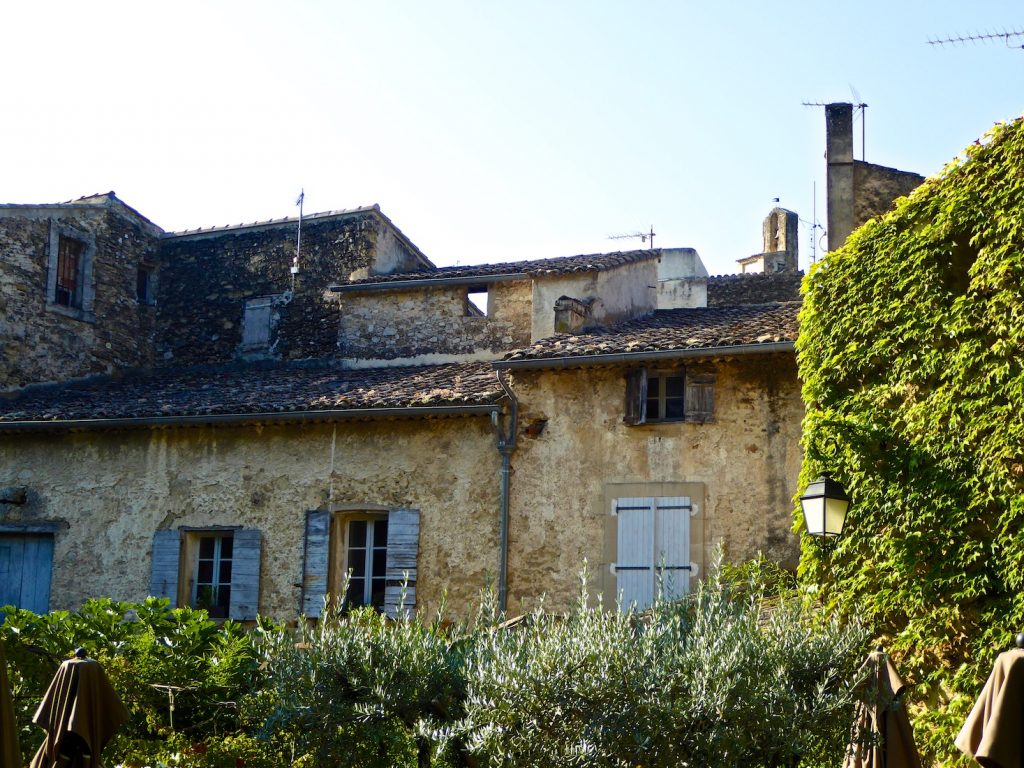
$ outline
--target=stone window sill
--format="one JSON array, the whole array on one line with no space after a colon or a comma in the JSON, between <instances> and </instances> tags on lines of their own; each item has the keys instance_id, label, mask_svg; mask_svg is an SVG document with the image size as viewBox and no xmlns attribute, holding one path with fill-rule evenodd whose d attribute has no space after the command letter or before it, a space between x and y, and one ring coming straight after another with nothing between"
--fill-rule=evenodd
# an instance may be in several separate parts
<instances>
[{"instance_id":1,"label":"stone window sill","mask_svg":"<svg viewBox=\"0 0 1024 768\"><path fill-rule=\"evenodd\" d=\"M94 312L85 310L80 308L68 307L63 305L47 302L46 307L47 310L75 320L92 324L96 324L96 317Z\"/></svg>"}]
</instances>

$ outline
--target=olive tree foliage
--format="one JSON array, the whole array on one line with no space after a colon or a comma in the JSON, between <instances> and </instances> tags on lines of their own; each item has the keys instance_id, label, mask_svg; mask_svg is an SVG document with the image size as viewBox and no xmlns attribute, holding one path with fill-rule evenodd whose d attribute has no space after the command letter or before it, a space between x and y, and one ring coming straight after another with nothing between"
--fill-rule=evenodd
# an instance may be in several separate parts
<instances>
[{"instance_id":1,"label":"olive tree foliage","mask_svg":"<svg viewBox=\"0 0 1024 768\"><path fill-rule=\"evenodd\" d=\"M1013 633L1024 627L1024 339L1024 123L1018 120L996 127L887 214L866 224L813 269L805 281L798 356L806 408L803 483L825 470L842 482L854 498L847 530L831 552L805 547L801 569L810 582L825 583L834 605L874 626L906 676L918 683L915 729L929 761L958 762L952 743L998 652L1010 646Z\"/></svg>"},{"instance_id":2,"label":"olive tree foliage","mask_svg":"<svg viewBox=\"0 0 1024 768\"><path fill-rule=\"evenodd\" d=\"M269 685L259 696L268 735L299 764L349 766L709 766L759 766L834 765L840 762L851 719L851 684L867 638L858 624L828 619L792 587L769 586L762 562L750 577L704 582L686 601L660 602L644 613L623 612L590 605L584 590L575 609L560 617L540 610L512 622L504 621L489 595L474 621L465 625L405 618L392 623L363 608L345 615L332 611L296 636L280 634L263 645Z\"/></svg>"}]
</instances>

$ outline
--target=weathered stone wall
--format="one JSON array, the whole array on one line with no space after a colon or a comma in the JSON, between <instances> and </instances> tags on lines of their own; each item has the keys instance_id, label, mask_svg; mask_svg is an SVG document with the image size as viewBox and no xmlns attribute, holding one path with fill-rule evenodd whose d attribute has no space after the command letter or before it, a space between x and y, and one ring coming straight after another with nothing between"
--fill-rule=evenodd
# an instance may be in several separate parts
<instances>
[{"instance_id":1,"label":"weathered stone wall","mask_svg":"<svg viewBox=\"0 0 1024 768\"><path fill-rule=\"evenodd\" d=\"M715 546L721 543L729 560L742 560L761 552L788 567L796 567L799 551L790 516L800 468L799 441L803 412L793 355L778 355L717 361L714 421L710 423L665 423L636 426L623 425L625 382L622 368L589 368L543 372L515 372L513 387L520 401L521 428L518 447L512 458L509 575L509 610L514 613L532 608L542 593L550 610L565 610L578 593L576 577L586 559L593 573L592 587L614 600L615 580L609 568L610 499L618 495L676 495L668 489L697 483L703 490L703 509L692 520L691 553L701 572L707 574ZM534 438L526 434L524 427L546 418L544 429Z\"/></svg>"},{"instance_id":2,"label":"weathered stone wall","mask_svg":"<svg viewBox=\"0 0 1024 768\"><path fill-rule=\"evenodd\" d=\"M471 358L490 359L507 350L527 345L530 340L531 306L532 287L529 280L491 283L488 287L486 316L479 315L469 306L466 286L444 286L403 290L341 294L341 313L338 349L343 358L355 365L378 364L382 361L397 362L429 362L455 358Z\"/></svg>"},{"instance_id":3,"label":"weathered stone wall","mask_svg":"<svg viewBox=\"0 0 1024 768\"><path fill-rule=\"evenodd\" d=\"M136 301L137 271L142 262L156 266L158 228L124 211L117 202L34 206L0 206L0 390L96 374L103 374L126 368L153 365L156 307ZM80 313L48 307L47 277L51 227L64 227L88 239L93 250L90 313Z\"/></svg>"},{"instance_id":4,"label":"weathered stone wall","mask_svg":"<svg viewBox=\"0 0 1024 768\"><path fill-rule=\"evenodd\" d=\"M421 514L417 593L418 604L435 608L446 589L452 606L465 613L497 569L500 461L488 417L328 424L296 426L177 429L6 436L0 443L0 486L28 486L28 502L23 506L0 505L0 523L56 522L51 609L74 609L89 597L104 595L123 600L140 600L148 594L153 533L159 527L230 525L258 528L262 533L260 613L282 619L296 618L300 605L305 511L366 504L419 509Z\"/></svg>"},{"instance_id":5,"label":"weathered stone wall","mask_svg":"<svg viewBox=\"0 0 1024 768\"><path fill-rule=\"evenodd\" d=\"M858 227L875 216L880 215L892 209L894 201L899 197L907 195L924 181L924 177L918 174L855 160L853 171L854 197L854 210L853 214L854 228Z\"/></svg>"},{"instance_id":6,"label":"weathered stone wall","mask_svg":"<svg viewBox=\"0 0 1024 768\"><path fill-rule=\"evenodd\" d=\"M714 276L707 279L707 306L732 306L789 301L797 301L801 299L800 288L804 272L762 273L747 272L743 274Z\"/></svg>"},{"instance_id":7,"label":"weathered stone wall","mask_svg":"<svg viewBox=\"0 0 1024 768\"><path fill-rule=\"evenodd\" d=\"M533 282L531 341L536 341L554 335L555 303L562 295L581 300L592 299L590 323L597 325L609 325L652 312L657 306L658 266L654 259L626 264L610 270L552 276L539 276Z\"/></svg>"},{"instance_id":8,"label":"weathered stone wall","mask_svg":"<svg viewBox=\"0 0 1024 768\"><path fill-rule=\"evenodd\" d=\"M230 360L238 354L246 299L291 291L291 267L295 256L297 220L227 229L169 235L161 242L161 254L166 267L160 280L158 353L165 363L190 364ZM292 299L274 308L280 316L273 355L287 360L329 356L336 352L338 325L338 299L325 291L329 285L348 279L353 272L371 273L376 265L378 240L386 240L385 268L410 268L415 259L386 231L381 218L371 211L310 218L303 222L301 263Z\"/></svg>"}]
</instances>

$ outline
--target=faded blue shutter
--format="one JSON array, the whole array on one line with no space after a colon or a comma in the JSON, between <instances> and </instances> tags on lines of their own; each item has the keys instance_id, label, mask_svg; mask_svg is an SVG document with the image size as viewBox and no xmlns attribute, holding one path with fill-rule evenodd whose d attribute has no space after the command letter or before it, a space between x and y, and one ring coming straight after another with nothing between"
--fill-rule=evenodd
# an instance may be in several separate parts
<instances>
[{"instance_id":1,"label":"faded blue shutter","mask_svg":"<svg viewBox=\"0 0 1024 768\"><path fill-rule=\"evenodd\" d=\"M313 510L306 513L303 575L302 582L301 613L307 617L316 618L321 616L328 587L329 548L331 515L328 511Z\"/></svg>"},{"instance_id":2,"label":"faded blue shutter","mask_svg":"<svg viewBox=\"0 0 1024 768\"><path fill-rule=\"evenodd\" d=\"M400 601L403 614L409 614L415 609L416 597L417 562L420 521L420 513L416 510L396 509L389 512L386 560L386 577L384 611L389 617L395 618L399 615ZM404 587L405 593L403 603L401 595Z\"/></svg>"},{"instance_id":3,"label":"faded blue shutter","mask_svg":"<svg viewBox=\"0 0 1024 768\"><path fill-rule=\"evenodd\" d=\"M229 618L236 620L253 620L257 617L259 590L261 535L259 529L241 529L234 532L231 579L231 593L229 609Z\"/></svg>"},{"instance_id":4,"label":"faded blue shutter","mask_svg":"<svg viewBox=\"0 0 1024 768\"><path fill-rule=\"evenodd\" d=\"M624 419L624 423L631 425L642 424L646 422L647 389L647 368L639 368L626 371L626 385Z\"/></svg>"},{"instance_id":5,"label":"faded blue shutter","mask_svg":"<svg viewBox=\"0 0 1024 768\"><path fill-rule=\"evenodd\" d=\"M154 532L151 579L149 591L152 596L169 598L171 607L177 607L179 571L179 560L181 548L181 532L176 529L161 529Z\"/></svg>"}]
</instances>

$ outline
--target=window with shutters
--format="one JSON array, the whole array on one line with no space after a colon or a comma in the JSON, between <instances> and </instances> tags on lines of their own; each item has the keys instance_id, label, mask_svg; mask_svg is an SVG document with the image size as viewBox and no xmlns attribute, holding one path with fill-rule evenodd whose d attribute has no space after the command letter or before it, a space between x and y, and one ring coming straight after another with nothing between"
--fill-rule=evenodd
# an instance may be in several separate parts
<instances>
[{"instance_id":1,"label":"window with shutters","mask_svg":"<svg viewBox=\"0 0 1024 768\"><path fill-rule=\"evenodd\" d=\"M711 369L694 367L663 370L640 368L631 370L626 373L626 396L624 422L631 425L651 423L684 421L695 422L708 422L713 420L715 375Z\"/></svg>"},{"instance_id":2,"label":"window with shutters","mask_svg":"<svg viewBox=\"0 0 1024 768\"><path fill-rule=\"evenodd\" d=\"M182 528L157 531L154 537L152 572L150 590L152 595L170 598L172 606L186 606L206 610L213 619L255 620L258 607L261 538L259 530L240 528L216 528L202 529Z\"/></svg>"},{"instance_id":3,"label":"window with shutters","mask_svg":"<svg viewBox=\"0 0 1024 768\"><path fill-rule=\"evenodd\" d=\"M94 294L93 275L94 239L91 235L55 221L51 222L47 263L46 304L49 310L91 323L95 321L92 311Z\"/></svg>"},{"instance_id":4,"label":"window with shutters","mask_svg":"<svg viewBox=\"0 0 1024 768\"><path fill-rule=\"evenodd\" d=\"M307 512L303 583L302 612L309 617L319 617L326 601L343 597L349 606L372 606L393 617L402 611L409 612L415 608L419 528L419 512L414 509L347 509L336 511L316 510Z\"/></svg>"},{"instance_id":5,"label":"window with shutters","mask_svg":"<svg viewBox=\"0 0 1024 768\"><path fill-rule=\"evenodd\" d=\"M666 497L629 497L613 499L612 513L616 520L616 558L613 569L617 582L617 599L623 610L632 608L643 609L651 605L657 597L676 599L688 593L692 569L690 542L690 519L695 509L690 497L684 496Z\"/></svg>"},{"instance_id":6,"label":"window with shutters","mask_svg":"<svg viewBox=\"0 0 1024 768\"><path fill-rule=\"evenodd\" d=\"M279 320L277 307L282 301L282 297L278 295L270 295L250 299L245 302L242 326L242 339L240 350L243 354L263 353L271 351L274 345L276 327Z\"/></svg>"}]
</instances>

